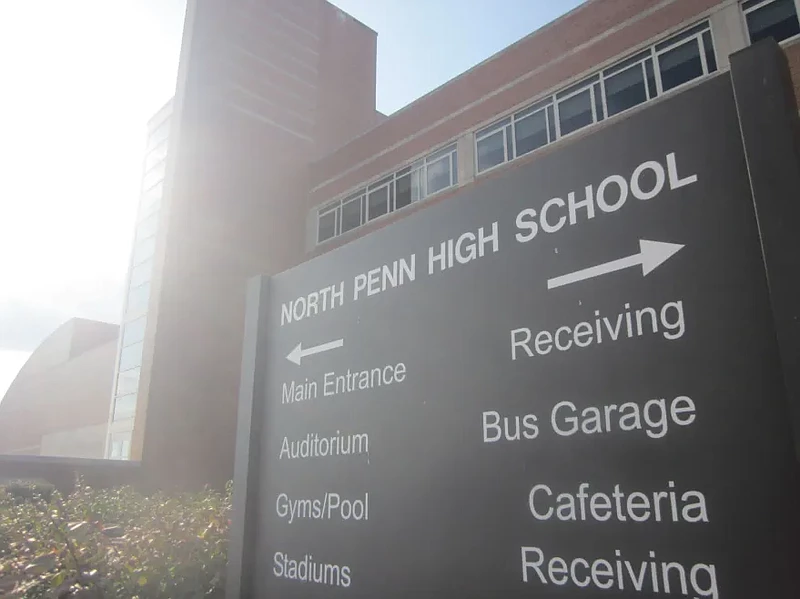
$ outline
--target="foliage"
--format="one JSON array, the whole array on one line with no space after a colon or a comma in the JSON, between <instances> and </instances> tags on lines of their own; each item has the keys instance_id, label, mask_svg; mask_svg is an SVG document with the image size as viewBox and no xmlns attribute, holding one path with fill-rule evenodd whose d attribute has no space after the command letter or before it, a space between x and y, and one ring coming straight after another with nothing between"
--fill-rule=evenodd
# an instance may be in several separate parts
<instances>
[{"instance_id":1,"label":"foliage","mask_svg":"<svg viewBox=\"0 0 800 599\"><path fill-rule=\"evenodd\" d=\"M230 486L224 494L209 490L193 494L145 496L129 488L101 490L84 486L79 482L73 493L65 497L50 489L33 489L18 485L0 488L0 597L27 599L171 598L222 597L224 592L230 501Z\"/></svg>"}]
</instances>

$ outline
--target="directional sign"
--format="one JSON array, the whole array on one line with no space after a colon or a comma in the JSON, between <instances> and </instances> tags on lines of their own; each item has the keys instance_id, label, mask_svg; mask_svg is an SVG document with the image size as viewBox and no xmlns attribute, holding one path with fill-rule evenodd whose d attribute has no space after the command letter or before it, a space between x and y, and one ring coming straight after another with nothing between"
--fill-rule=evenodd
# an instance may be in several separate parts
<instances>
[{"instance_id":1,"label":"directional sign","mask_svg":"<svg viewBox=\"0 0 800 599\"><path fill-rule=\"evenodd\" d=\"M243 425L244 435L260 435L238 464L237 489L246 489L244 535L255 597L501 598L562 597L570 599L675 597L741 599L799 596L795 515L799 504L785 393L759 235L730 78L726 73L491 177L387 227L263 282L253 352L253 421Z\"/></svg>"}]
</instances>

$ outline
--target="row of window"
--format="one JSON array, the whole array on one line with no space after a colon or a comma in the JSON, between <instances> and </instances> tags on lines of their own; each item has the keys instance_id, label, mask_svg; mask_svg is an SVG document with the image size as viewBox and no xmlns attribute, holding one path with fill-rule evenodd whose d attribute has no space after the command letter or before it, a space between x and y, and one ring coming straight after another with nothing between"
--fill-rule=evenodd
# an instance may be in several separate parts
<instances>
[{"instance_id":1,"label":"row of window","mask_svg":"<svg viewBox=\"0 0 800 599\"><path fill-rule=\"evenodd\" d=\"M703 22L653 46L477 132L476 137L476 168L479 173L526 154L569 134L641 104L675 88L716 71L717 63L709 22ZM321 243L457 183L456 146L451 146L364 188L345 199L321 207L317 214L317 243ZM800 35L800 24L794 0L746 0L741 6L751 44L771 36L779 42ZM450 154L449 162L442 157Z\"/></svg>"},{"instance_id":2,"label":"row of window","mask_svg":"<svg viewBox=\"0 0 800 599\"><path fill-rule=\"evenodd\" d=\"M405 168L401 169L381 180L375 182L346 198L327 205L319 209L317 221L317 243L323 242L354 229L384 215L393 212L457 184L457 150L454 144L433 153Z\"/></svg>"},{"instance_id":3,"label":"row of window","mask_svg":"<svg viewBox=\"0 0 800 599\"><path fill-rule=\"evenodd\" d=\"M143 350L143 342L147 318L146 314L150 295L150 284L163 188L170 122L169 118L152 132L148 141L138 218L132 255L130 277L123 324L116 387L114 391L114 405L112 421L116 422L131 419L135 413ZM111 443L111 457L128 457L121 442ZM114 451L122 451L123 455L116 456Z\"/></svg>"},{"instance_id":4,"label":"row of window","mask_svg":"<svg viewBox=\"0 0 800 599\"><path fill-rule=\"evenodd\" d=\"M717 66L709 24L704 22L636 54L483 129L476 133L476 166L479 173L531 152L560 138L652 99L665 92L717 70Z\"/></svg>"}]
</instances>

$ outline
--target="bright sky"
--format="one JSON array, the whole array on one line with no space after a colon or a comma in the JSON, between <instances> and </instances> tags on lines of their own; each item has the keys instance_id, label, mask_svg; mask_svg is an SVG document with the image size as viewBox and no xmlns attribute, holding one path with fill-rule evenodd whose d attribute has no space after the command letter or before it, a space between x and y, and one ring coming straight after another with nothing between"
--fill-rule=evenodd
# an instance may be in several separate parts
<instances>
[{"instance_id":1,"label":"bright sky","mask_svg":"<svg viewBox=\"0 0 800 599\"><path fill-rule=\"evenodd\" d=\"M0 98L0 399L31 351L59 325L74 316L117 322L121 313L122 291L132 239L147 120L173 94L186 0L29 0L0 2L0 71L3 83ZM333 0L335 4L378 32L378 109L389 114L579 4L581 0L499 0L491 3L474 0Z\"/></svg>"}]
</instances>

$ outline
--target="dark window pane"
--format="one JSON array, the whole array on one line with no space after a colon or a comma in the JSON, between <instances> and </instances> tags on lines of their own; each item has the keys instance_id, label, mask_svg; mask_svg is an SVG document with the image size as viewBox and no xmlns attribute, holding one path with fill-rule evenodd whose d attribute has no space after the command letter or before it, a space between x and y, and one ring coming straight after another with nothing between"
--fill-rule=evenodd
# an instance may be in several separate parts
<instances>
[{"instance_id":1,"label":"dark window pane","mask_svg":"<svg viewBox=\"0 0 800 599\"><path fill-rule=\"evenodd\" d=\"M376 190L372 191L368 194L368 219L371 220L388 213L389 201L389 186L385 186Z\"/></svg>"},{"instance_id":2,"label":"dark window pane","mask_svg":"<svg viewBox=\"0 0 800 599\"><path fill-rule=\"evenodd\" d=\"M650 100L654 98L658 95L657 89L657 85L654 72L653 63L653 59L649 59L644 62L649 96Z\"/></svg>"},{"instance_id":3,"label":"dark window pane","mask_svg":"<svg viewBox=\"0 0 800 599\"><path fill-rule=\"evenodd\" d=\"M516 155L521 156L547 144L548 142L548 135L545 109L541 111L516 121L515 125L516 145Z\"/></svg>"},{"instance_id":4,"label":"dark window pane","mask_svg":"<svg viewBox=\"0 0 800 599\"><path fill-rule=\"evenodd\" d=\"M477 144L477 162L478 172L480 172L497 165L502 164L505 160L505 151L503 129L478 141Z\"/></svg>"},{"instance_id":5,"label":"dark window pane","mask_svg":"<svg viewBox=\"0 0 800 599\"><path fill-rule=\"evenodd\" d=\"M321 214L318 219L318 242L322 242L334 237L336 234L336 210L332 210L324 214Z\"/></svg>"},{"instance_id":6,"label":"dark window pane","mask_svg":"<svg viewBox=\"0 0 800 599\"><path fill-rule=\"evenodd\" d=\"M592 110L590 90L588 89L566 100L562 100L558 105L561 136L566 135L588 125L592 124L594 120Z\"/></svg>"},{"instance_id":7,"label":"dark window pane","mask_svg":"<svg viewBox=\"0 0 800 599\"><path fill-rule=\"evenodd\" d=\"M750 37L752 43L771 37L779 42L794 36L800 34L800 26L794 0L776 0L746 14L747 25Z\"/></svg>"},{"instance_id":8,"label":"dark window pane","mask_svg":"<svg viewBox=\"0 0 800 599\"><path fill-rule=\"evenodd\" d=\"M450 170L450 156L448 155L434 162L427 165L427 194L431 195L451 185Z\"/></svg>"},{"instance_id":9,"label":"dark window pane","mask_svg":"<svg viewBox=\"0 0 800 599\"><path fill-rule=\"evenodd\" d=\"M702 63L697 38L659 55L659 64L663 91L667 91L703 75Z\"/></svg>"},{"instance_id":10,"label":"dark window pane","mask_svg":"<svg viewBox=\"0 0 800 599\"><path fill-rule=\"evenodd\" d=\"M555 119L555 114L553 105L547 106L548 131L549 137L549 141L553 142L556 138Z\"/></svg>"},{"instance_id":11,"label":"dark window pane","mask_svg":"<svg viewBox=\"0 0 800 599\"><path fill-rule=\"evenodd\" d=\"M395 210L400 209L410 204L412 200L411 189L411 174L410 173L397 178L395 183L396 187L395 196Z\"/></svg>"},{"instance_id":12,"label":"dark window pane","mask_svg":"<svg viewBox=\"0 0 800 599\"><path fill-rule=\"evenodd\" d=\"M342 204L341 217L342 221L341 228L341 232L344 233L358 227L362 224L361 213L361 196L358 197Z\"/></svg>"},{"instance_id":13,"label":"dark window pane","mask_svg":"<svg viewBox=\"0 0 800 599\"><path fill-rule=\"evenodd\" d=\"M707 68L709 73L716 72L717 68L717 64L712 39L710 31L705 31L702 36L703 43L706 59Z\"/></svg>"},{"instance_id":14,"label":"dark window pane","mask_svg":"<svg viewBox=\"0 0 800 599\"><path fill-rule=\"evenodd\" d=\"M641 103L647 101L647 93L641 64L637 64L610 77L605 80L606 103L609 117Z\"/></svg>"},{"instance_id":15,"label":"dark window pane","mask_svg":"<svg viewBox=\"0 0 800 599\"><path fill-rule=\"evenodd\" d=\"M458 182L458 155L457 150L454 150L451 155L451 165L452 181L452 185L456 185Z\"/></svg>"}]
</instances>

